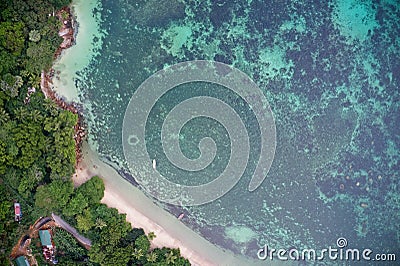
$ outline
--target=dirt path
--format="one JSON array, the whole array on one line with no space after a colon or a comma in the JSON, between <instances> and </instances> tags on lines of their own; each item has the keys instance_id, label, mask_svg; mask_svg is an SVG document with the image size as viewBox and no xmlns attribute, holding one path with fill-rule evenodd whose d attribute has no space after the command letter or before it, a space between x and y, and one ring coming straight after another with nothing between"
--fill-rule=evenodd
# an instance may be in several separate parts
<instances>
[{"instance_id":1,"label":"dirt path","mask_svg":"<svg viewBox=\"0 0 400 266\"><path fill-rule=\"evenodd\" d=\"M89 250L91 246L91 240L79 234L76 229L63 220L60 216L58 216L53 213L52 212L52 217L54 220L57 226L58 226L65 230L75 237L75 239L87 249Z\"/></svg>"}]
</instances>

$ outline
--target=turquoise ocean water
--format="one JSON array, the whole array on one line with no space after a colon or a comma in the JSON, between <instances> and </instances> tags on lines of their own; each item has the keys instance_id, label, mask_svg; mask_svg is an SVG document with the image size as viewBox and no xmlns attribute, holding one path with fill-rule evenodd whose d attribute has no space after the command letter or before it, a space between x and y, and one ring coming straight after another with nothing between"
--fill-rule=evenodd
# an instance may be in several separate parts
<instances>
[{"instance_id":1,"label":"turquoise ocean water","mask_svg":"<svg viewBox=\"0 0 400 266\"><path fill-rule=\"evenodd\" d=\"M76 83L80 90L80 100L84 105L92 143L105 160L110 161L132 184L136 184L125 165L121 136L123 117L130 98L141 83L152 74L172 64L195 59L220 61L240 69L254 80L267 98L274 114L277 133L277 145L275 158L267 177L257 190L249 192L247 187L260 152L258 140L259 128L254 125L254 117L241 99L223 87L207 84L188 84L177 87L162 97L154 107L147 123L146 144L149 153L156 157L158 170L175 182L193 185L208 182L223 171L229 156L229 140L223 127L216 121L204 118L193 119L181 129L180 143L184 154L191 159L199 156L198 141L206 136L212 137L218 146L217 157L203 172L186 172L174 167L163 154L160 135L163 120L174 106L185 99L201 95L216 97L226 102L240 114L249 132L251 154L245 173L235 187L220 199L202 206L182 207L159 203L174 214L185 213L184 223L213 243L237 253L256 258L256 251L265 244L273 248L310 248L321 249L336 245L336 240L342 236L348 240L348 247L372 249L375 253L396 253L400 260L400 112L400 4L397 0L368 1L346 0L316 1L207 0L171 0L167 1L143 0L103 1L95 11L102 18L101 29L107 33L102 40L102 46L88 67L79 73Z\"/></svg>"}]
</instances>

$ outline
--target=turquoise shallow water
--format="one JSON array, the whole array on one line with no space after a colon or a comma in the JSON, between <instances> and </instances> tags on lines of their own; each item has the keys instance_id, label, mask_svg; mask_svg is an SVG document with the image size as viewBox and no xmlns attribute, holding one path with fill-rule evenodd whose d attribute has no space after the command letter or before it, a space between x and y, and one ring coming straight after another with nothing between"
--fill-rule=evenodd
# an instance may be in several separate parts
<instances>
[{"instance_id":1,"label":"turquoise shallow water","mask_svg":"<svg viewBox=\"0 0 400 266\"><path fill-rule=\"evenodd\" d=\"M200 118L190 121L181 131L180 141L183 153L191 159L199 156L198 143L201 138L208 136L213 138L218 149L216 160L202 172L185 172L173 166L163 154L160 130L166 115L175 105L186 99L201 95L216 97L231 105L241 116L249 132L251 154L245 173L236 186L220 199L205 205L193 207L180 207L159 203L175 214L186 213L183 222L212 242L236 252L255 257L258 249L265 244L275 248L311 248L320 249L335 245L338 237L345 237L352 248L372 248L376 253L398 252L400 245L400 181L399 163L400 127L399 100L400 70L400 6L397 1L317 1L189 1L121 1L103 1L102 8L95 11L102 16L101 29L107 32L98 54L87 68L79 73L78 85L88 118L91 140L103 157L119 166L120 171L135 184L124 162L121 135L124 114L130 98L143 81L157 71L172 64L197 59L218 61L234 66L249 75L261 89L268 100L274 114L277 133L277 145L275 158L267 177L261 186L253 192L248 192L247 187L260 152L258 140L259 128L254 127L254 117L241 99L222 87L208 84L186 84L172 90L161 99L154 108L147 122L146 141L148 152L157 159L158 170L173 181L193 185L210 181L222 171L229 157L229 145L224 128L212 119Z\"/></svg>"}]
</instances>

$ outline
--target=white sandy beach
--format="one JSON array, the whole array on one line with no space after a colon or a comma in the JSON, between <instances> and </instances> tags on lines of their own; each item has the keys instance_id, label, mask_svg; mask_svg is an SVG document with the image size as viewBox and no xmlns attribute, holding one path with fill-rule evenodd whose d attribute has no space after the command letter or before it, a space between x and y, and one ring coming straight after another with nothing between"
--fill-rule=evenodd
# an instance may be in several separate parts
<instances>
[{"instance_id":1,"label":"white sandy beach","mask_svg":"<svg viewBox=\"0 0 400 266\"><path fill-rule=\"evenodd\" d=\"M117 208L119 212L127 214L127 220L131 223L133 227L143 228L146 233L153 232L156 234L156 238L152 241L152 247L163 247L180 248L182 255L190 260L193 265L264 265L259 261L250 261L243 257L235 256L232 252L224 250L212 244L187 227L175 217L156 205L137 188L132 185L124 179L111 167L100 160L94 151L92 151L86 142L83 146L83 159L78 167L73 179L75 185L80 185L94 175L98 175L104 180L105 186L105 195L101 202L111 207Z\"/></svg>"},{"instance_id":2,"label":"white sandy beach","mask_svg":"<svg viewBox=\"0 0 400 266\"><path fill-rule=\"evenodd\" d=\"M140 190L132 185L121 176L111 167L100 160L95 152L85 143L82 150L83 159L78 167L73 179L75 185L81 184L94 175L99 175L105 182L105 195L102 201L110 207L118 208L119 212L127 214L127 219L134 227L143 228L146 233L153 232L158 236L152 241L152 247L163 247L180 248L182 255L190 260L193 265L265 265L265 262L251 261L241 256L237 256L212 244L190 229L174 216L158 206ZM95 36L100 40L96 43L100 46L102 33L96 20L92 15L94 7L98 7L99 0L73 0L74 15L79 24L78 32L75 45L62 52L61 57L55 62L54 67L56 74L53 80L53 90L60 96L69 101L79 102L79 92L75 85L76 73L88 66L95 53L96 48L92 41Z\"/></svg>"}]
</instances>

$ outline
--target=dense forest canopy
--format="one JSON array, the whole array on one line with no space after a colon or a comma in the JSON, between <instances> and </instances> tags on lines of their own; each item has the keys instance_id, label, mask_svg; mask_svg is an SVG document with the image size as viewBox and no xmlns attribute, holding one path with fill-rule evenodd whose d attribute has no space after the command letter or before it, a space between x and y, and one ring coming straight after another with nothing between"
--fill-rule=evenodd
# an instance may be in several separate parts
<instances>
[{"instance_id":1,"label":"dense forest canopy","mask_svg":"<svg viewBox=\"0 0 400 266\"><path fill-rule=\"evenodd\" d=\"M57 255L61 265L148 265L190 265L188 261L180 256L179 249L162 248L150 249L150 242L154 234L145 235L142 229L133 228L126 220L126 215L119 214L117 210L100 203L104 193L104 182L98 177L94 177L76 189L70 179L74 172L76 162L74 134L74 127L78 120L77 115L57 107L55 103L45 98L40 89L40 76L42 71L48 71L52 64L55 52L62 42L58 32L62 24L54 14L61 8L70 4L71 0L37 0L33 1L3 0L0 4L0 265L9 265L11 249L37 219L42 216L47 216L54 212L60 215L81 233L92 240L93 246L89 251L80 246L72 236L60 229L54 230L54 240L58 251ZM33 239L30 247L39 265L45 264L37 239ZM13 201L20 202L24 217L19 225L13 220Z\"/></svg>"}]
</instances>

